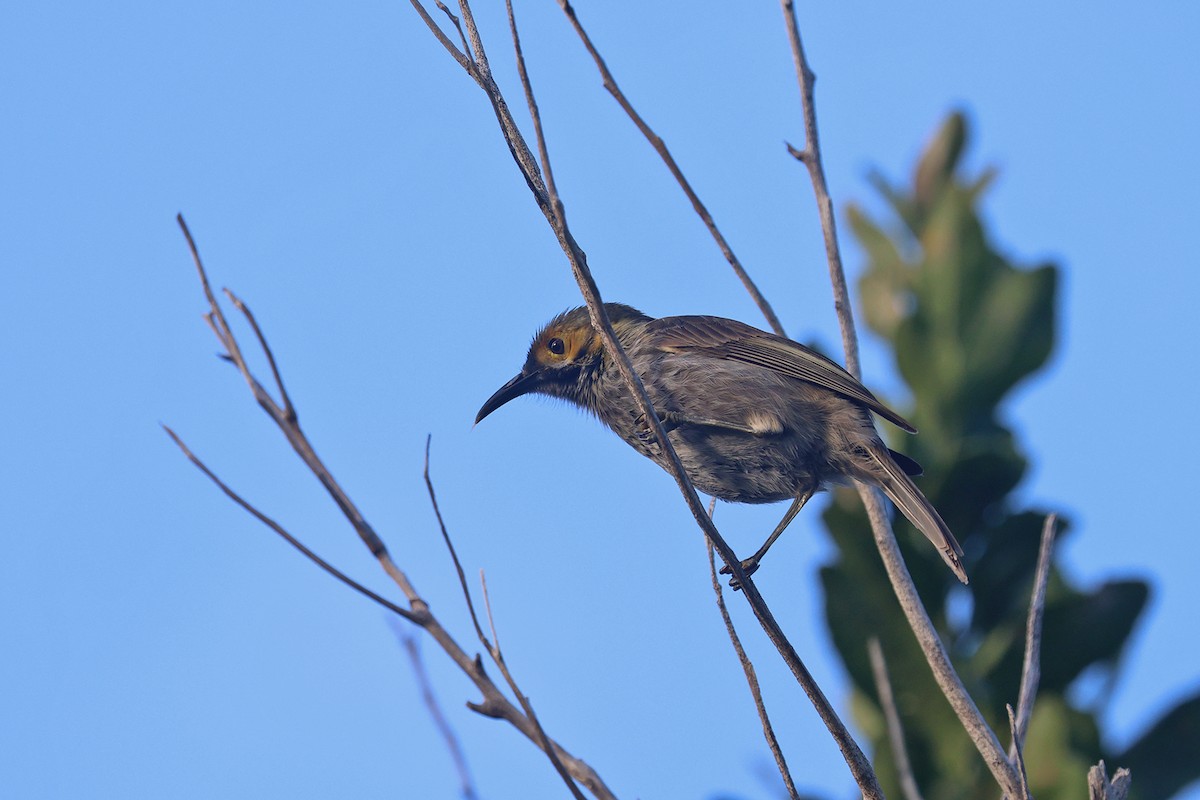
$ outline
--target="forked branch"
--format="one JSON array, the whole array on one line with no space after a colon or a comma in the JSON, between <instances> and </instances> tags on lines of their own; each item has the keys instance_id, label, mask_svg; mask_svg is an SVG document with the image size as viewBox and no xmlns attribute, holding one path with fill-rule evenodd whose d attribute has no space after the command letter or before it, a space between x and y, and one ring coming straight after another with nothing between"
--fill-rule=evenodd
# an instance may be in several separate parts
<instances>
[{"instance_id":1,"label":"forked branch","mask_svg":"<svg viewBox=\"0 0 1200 800\"><path fill-rule=\"evenodd\" d=\"M507 666L500 666L522 707L513 704L487 673L480 658L465 651L434 616L405 573L395 565L385 545L320 459L298 422L298 414L286 392L279 369L266 338L247 306L229 291L225 294L245 317L267 359L281 400L277 402L252 373L213 290L193 239L181 215L178 219L196 266L209 308L205 318L226 351L221 355L239 370L257 401L333 499L357 533L399 588L409 604L407 609L371 591L319 557L284 528L232 490L194 454L169 427L165 430L189 460L231 499L331 575L388 610L426 631L482 694L482 701L467 704L478 713L507 721L545 752L577 797L581 797L576 780L601 800L616 800L613 794L590 766L564 750L548 736L533 714L527 698L518 691ZM468 604L474 620L474 609L468 597ZM461 573L456 554L453 561ZM432 498L432 485L425 474ZM442 534L450 544L443 524ZM495 657L499 652L488 649Z\"/></svg>"}]
</instances>

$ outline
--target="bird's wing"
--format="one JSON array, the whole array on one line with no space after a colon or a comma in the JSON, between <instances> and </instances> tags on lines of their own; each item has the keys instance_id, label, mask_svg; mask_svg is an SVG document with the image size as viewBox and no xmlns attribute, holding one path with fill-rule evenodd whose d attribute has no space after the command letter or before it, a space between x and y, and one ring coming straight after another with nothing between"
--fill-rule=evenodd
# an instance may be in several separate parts
<instances>
[{"instance_id":1,"label":"bird's wing","mask_svg":"<svg viewBox=\"0 0 1200 800\"><path fill-rule=\"evenodd\" d=\"M916 429L905 419L884 405L853 376L836 363L813 350L790 340L733 320L708 316L681 316L660 318L651 323L649 331L655 344L664 351L704 350L712 357L738 361L759 366L826 388L861 404L908 432L915 433Z\"/></svg>"}]
</instances>

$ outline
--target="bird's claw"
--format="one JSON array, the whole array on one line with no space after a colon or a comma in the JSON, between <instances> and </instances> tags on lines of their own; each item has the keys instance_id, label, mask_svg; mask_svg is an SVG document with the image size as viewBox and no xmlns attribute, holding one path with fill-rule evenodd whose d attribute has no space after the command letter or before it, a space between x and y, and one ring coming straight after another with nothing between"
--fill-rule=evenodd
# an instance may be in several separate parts
<instances>
[{"instance_id":1,"label":"bird's claw","mask_svg":"<svg viewBox=\"0 0 1200 800\"><path fill-rule=\"evenodd\" d=\"M638 439L652 455L656 455L661 453L661 447L651 427L648 423L645 414L638 413L634 419L635 432Z\"/></svg>"},{"instance_id":2,"label":"bird's claw","mask_svg":"<svg viewBox=\"0 0 1200 800\"><path fill-rule=\"evenodd\" d=\"M741 561L740 565L743 573L748 577L758 570L760 565L757 559L752 557ZM740 582L735 577L731 577L729 581L729 585L734 591L738 591L742 588ZM732 571L728 565L720 567L719 574L732 575Z\"/></svg>"}]
</instances>

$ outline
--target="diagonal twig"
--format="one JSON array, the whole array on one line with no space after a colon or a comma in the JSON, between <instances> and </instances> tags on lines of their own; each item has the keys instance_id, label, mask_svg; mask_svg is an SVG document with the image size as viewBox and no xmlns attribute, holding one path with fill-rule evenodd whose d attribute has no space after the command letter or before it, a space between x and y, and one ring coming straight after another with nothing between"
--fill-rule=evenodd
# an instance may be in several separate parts
<instances>
[{"instance_id":1,"label":"diagonal twig","mask_svg":"<svg viewBox=\"0 0 1200 800\"><path fill-rule=\"evenodd\" d=\"M868 653L875 683L881 706L884 711L887 731L900 782L902 792L907 800L922 800L922 795L915 779L905 743L903 729L896 705L884 655L878 637L872 636L867 643Z\"/></svg>"},{"instance_id":2,"label":"diagonal twig","mask_svg":"<svg viewBox=\"0 0 1200 800\"><path fill-rule=\"evenodd\" d=\"M506 9L511 38L514 48L519 78L523 88L531 120L537 133L536 141L539 157L548 195L552 198L559 196L554 180L545 139L543 135L540 113L527 70L511 0L505 0Z\"/></svg>"},{"instance_id":3,"label":"diagonal twig","mask_svg":"<svg viewBox=\"0 0 1200 800\"><path fill-rule=\"evenodd\" d=\"M715 553L710 543L705 538L705 548L708 554L711 581L718 608L732 645L744 672L762 727L764 736L790 798L798 800L799 795L770 720L762 695L756 671L741 643L724 600L722 584L717 572L715 561Z\"/></svg>"},{"instance_id":4,"label":"diagonal twig","mask_svg":"<svg viewBox=\"0 0 1200 800\"><path fill-rule=\"evenodd\" d=\"M619 87L607 65L579 20L577 14L568 0L558 0L558 4L568 18L601 75L604 87L613 97L658 154L683 191L736 275L775 333L781 336L786 335L782 324L770 304L752 279L717 226L710 213L685 176L664 142L635 109Z\"/></svg>"},{"instance_id":5,"label":"diagonal twig","mask_svg":"<svg viewBox=\"0 0 1200 800\"><path fill-rule=\"evenodd\" d=\"M272 530L319 567L346 585L387 609L416 624L422 625L425 618L423 614L406 609L379 595L348 576L316 554L280 525L243 498L226 484L202 461L191 451L173 429L163 424L163 429L180 449L188 460L215 484L230 499Z\"/></svg>"},{"instance_id":6,"label":"diagonal twig","mask_svg":"<svg viewBox=\"0 0 1200 800\"><path fill-rule=\"evenodd\" d=\"M491 603L484 574L481 569L480 576L483 597L489 625L492 634L491 643L485 638L481 639L525 713L526 717L531 721L542 743L542 749L550 759L560 776L576 800L586 800L572 776L557 756L556 750L540 723L527 696L521 692L507 665L501 649L496 631Z\"/></svg>"},{"instance_id":7,"label":"diagonal twig","mask_svg":"<svg viewBox=\"0 0 1200 800\"><path fill-rule=\"evenodd\" d=\"M429 460L431 436L427 436L423 476L429 497L443 538L455 567L474 628L478 639L499 669L520 704L541 748L573 794L582 799L572 775L564 765L558 754L558 748L545 732L528 699L519 689L505 662L499 644L482 570L480 575L484 596L485 606L492 635L490 640L481 627L460 560L441 514L430 472Z\"/></svg>"},{"instance_id":8,"label":"diagonal twig","mask_svg":"<svg viewBox=\"0 0 1200 800\"><path fill-rule=\"evenodd\" d=\"M446 545L457 574L467 607L477 636L485 647L489 646L480 624L464 571L442 516L431 477L430 472L430 461L431 435L427 435L425 452L423 476L427 491L439 528L443 541Z\"/></svg>"},{"instance_id":9,"label":"diagonal twig","mask_svg":"<svg viewBox=\"0 0 1200 800\"><path fill-rule=\"evenodd\" d=\"M1023 737L1019 735L1016 716L1011 704L1005 704L1013 740L1014 761L1020 778L1021 800L1032 800L1023 753L1024 745Z\"/></svg>"},{"instance_id":10,"label":"diagonal twig","mask_svg":"<svg viewBox=\"0 0 1200 800\"><path fill-rule=\"evenodd\" d=\"M390 621L394 632L408 655L421 692L422 699L434 724L445 742L459 778L460 792L463 800L478 800L479 795L474 786L464 751L458 737L444 714L438 701L419 649L417 639L392 619Z\"/></svg>"}]
</instances>

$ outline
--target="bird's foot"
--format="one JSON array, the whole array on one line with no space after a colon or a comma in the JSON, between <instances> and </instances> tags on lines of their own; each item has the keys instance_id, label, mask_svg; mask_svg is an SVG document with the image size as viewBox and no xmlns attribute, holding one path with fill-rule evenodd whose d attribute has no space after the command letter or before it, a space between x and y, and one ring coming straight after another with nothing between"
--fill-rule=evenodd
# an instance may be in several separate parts
<instances>
[{"instance_id":1,"label":"bird's foot","mask_svg":"<svg viewBox=\"0 0 1200 800\"><path fill-rule=\"evenodd\" d=\"M641 443L651 455L657 455L661 454L662 450L661 446L646 418L645 414L638 413L635 417L634 421L636 436Z\"/></svg>"},{"instance_id":2,"label":"bird's foot","mask_svg":"<svg viewBox=\"0 0 1200 800\"><path fill-rule=\"evenodd\" d=\"M741 569L747 577L757 571L760 565L757 558L751 557L740 562ZM734 577L730 577L729 584L734 591L738 591L742 588L740 582ZM724 566L719 569L720 574L728 575L732 575L732 571L729 566Z\"/></svg>"}]
</instances>

